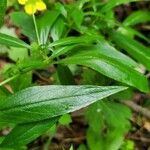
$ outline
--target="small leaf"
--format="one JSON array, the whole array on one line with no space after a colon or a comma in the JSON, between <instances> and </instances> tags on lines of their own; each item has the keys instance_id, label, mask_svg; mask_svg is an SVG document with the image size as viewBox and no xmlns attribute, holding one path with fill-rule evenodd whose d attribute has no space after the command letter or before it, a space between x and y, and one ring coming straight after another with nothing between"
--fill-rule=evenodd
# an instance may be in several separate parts
<instances>
[{"instance_id":1,"label":"small leaf","mask_svg":"<svg viewBox=\"0 0 150 150\"><path fill-rule=\"evenodd\" d=\"M106 101L101 101L94 104L89 107L87 113L86 112L86 117L88 121L89 125L89 128L87 134L87 142L91 150L95 150L94 144L95 146L96 144L96 150L118 150L123 142L124 136L128 131L131 128L130 121L129 121L132 115L131 116L131 112L129 108L121 104L116 103L112 102L109 100L104 100ZM105 129L109 132L104 132L104 130Z\"/></svg>"},{"instance_id":2,"label":"small leaf","mask_svg":"<svg viewBox=\"0 0 150 150\"><path fill-rule=\"evenodd\" d=\"M127 3L139 1L140 0L110 0L101 8L101 12L107 12L111 10L113 8L119 5L123 4L127 4Z\"/></svg>"},{"instance_id":3,"label":"small leaf","mask_svg":"<svg viewBox=\"0 0 150 150\"><path fill-rule=\"evenodd\" d=\"M149 43L150 43L150 39L144 35L140 32L135 29L131 28L133 27L127 26L123 26L125 27L119 27L118 31L125 35L126 35L132 38L136 36L148 42Z\"/></svg>"},{"instance_id":4,"label":"small leaf","mask_svg":"<svg viewBox=\"0 0 150 150\"><path fill-rule=\"evenodd\" d=\"M76 37L69 37L58 40L48 45L49 48L50 46L50 48L54 46L62 46L76 44L82 44L87 43L87 44L92 42L98 39L96 38L98 37L93 36L89 36L85 35L86 36Z\"/></svg>"},{"instance_id":5,"label":"small leaf","mask_svg":"<svg viewBox=\"0 0 150 150\"><path fill-rule=\"evenodd\" d=\"M133 39L118 32L113 32L111 35L111 37L119 47L124 49L125 50L134 58L147 67L148 70L150 70L150 52L149 48L146 47L139 42Z\"/></svg>"},{"instance_id":6,"label":"small leaf","mask_svg":"<svg viewBox=\"0 0 150 150\"><path fill-rule=\"evenodd\" d=\"M29 45L21 40L11 36L1 33L0 34L0 44L2 44L8 46L16 47L25 48L30 48L30 45Z\"/></svg>"},{"instance_id":7,"label":"small leaf","mask_svg":"<svg viewBox=\"0 0 150 150\"><path fill-rule=\"evenodd\" d=\"M136 11L134 12L130 15L123 21L123 25L126 26L131 26L135 25L139 23L142 23L150 21L150 12L149 11L139 10L140 11Z\"/></svg>"},{"instance_id":8,"label":"small leaf","mask_svg":"<svg viewBox=\"0 0 150 150\"><path fill-rule=\"evenodd\" d=\"M115 48L105 41L99 41L98 46L97 44L97 49L100 49L98 50L97 51L97 52L106 56L117 60L122 63L131 67L137 67L138 64L132 59L131 58L116 50Z\"/></svg>"},{"instance_id":9,"label":"small leaf","mask_svg":"<svg viewBox=\"0 0 150 150\"><path fill-rule=\"evenodd\" d=\"M37 23L40 35L40 40L41 44L46 44L46 42L47 42L50 30L57 19L60 13L57 11L46 11L45 13L38 18L37 19Z\"/></svg>"},{"instance_id":10,"label":"small leaf","mask_svg":"<svg viewBox=\"0 0 150 150\"><path fill-rule=\"evenodd\" d=\"M21 146L23 146L34 140L48 130L58 121L59 117L55 117L57 118L48 119L50 120L45 120L37 122L30 123L24 124L20 124L15 127L6 137L0 146L1 147L13 148L17 148Z\"/></svg>"},{"instance_id":11,"label":"small leaf","mask_svg":"<svg viewBox=\"0 0 150 150\"><path fill-rule=\"evenodd\" d=\"M71 10L72 11L71 14L72 19L77 27L80 28L81 25L84 17L84 14L82 10L76 7Z\"/></svg>"},{"instance_id":12,"label":"small leaf","mask_svg":"<svg viewBox=\"0 0 150 150\"><path fill-rule=\"evenodd\" d=\"M70 51L75 47L78 45L75 44L70 46L65 46L58 48L55 50L54 50L52 55L51 58L54 58L64 54Z\"/></svg>"},{"instance_id":13,"label":"small leaf","mask_svg":"<svg viewBox=\"0 0 150 150\"><path fill-rule=\"evenodd\" d=\"M59 123L62 125L69 125L72 121L71 115L70 114L66 114L62 116L61 116L59 120Z\"/></svg>"},{"instance_id":14,"label":"small leaf","mask_svg":"<svg viewBox=\"0 0 150 150\"><path fill-rule=\"evenodd\" d=\"M62 86L63 85L75 85L74 77L73 77L72 73L68 67L63 65L58 65L57 68L57 73L59 80Z\"/></svg>"},{"instance_id":15,"label":"small leaf","mask_svg":"<svg viewBox=\"0 0 150 150\"><path fill-rule=\"evenodd\" d=\"M60 16L55 22L51 30L51 36L53 40L54 41L55 41L59 40L62 35L63 35L65 28L65 22L64 21Z\"/></svg>"},{"instance_id":16,"label":"small leaf","mask_svg":"<svg viewBox=\"0 0 150 150\"><path fill-rule=\"evenodd\" d=\"M39 86L28 88L17 93L7 98L6 100L0 101L0 122L19 123L24 123L36 121L43 120L61 115L78 110L91 104L99 100L126 89L128 89L126 87L118 86L107 87L99 86L62 86L52 85L50 86Z\"/></svg>"},{"instance_id":17,"label":"small leaf","mask_svg":"<svg viewBox=\"0 0 150 150\"><path fill-rule=\"evenodd\" d=\"M28 37L30 37L28 38L35 41L36 39L36 35L33 21L32 16L28 15L24 12L12 12L10 16L13 23L20 28L22 33Z\"/></svg>"}]
</instances>

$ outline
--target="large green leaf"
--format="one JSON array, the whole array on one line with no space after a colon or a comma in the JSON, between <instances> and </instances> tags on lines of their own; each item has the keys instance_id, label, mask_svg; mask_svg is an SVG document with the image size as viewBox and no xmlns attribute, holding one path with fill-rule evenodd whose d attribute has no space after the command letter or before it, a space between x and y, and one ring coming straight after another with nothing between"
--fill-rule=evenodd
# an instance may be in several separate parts
<instances>
[{"instance_id":1,"label":"large green leaf","mask_svg":"<svg viewBox=\"0 0 150 150\"><path fill-rule=\"evenodd\" d=\"M133 67L129 67L129 66L122 63L121 63L115 59L108 57L97 52L97 48L94 48L94 45L93 47L89 47L83 50L83 49L79 51L76 51L76 53L71 55L72 56L68 57L67 58L60 61L59 62L59 63L68 64L77 64L89 67L113 79L124 83L135 87L142 91L147 92L149 91L148 82L145 76L144 76L135 70L134 69Z\"/></svg>"},{"instance_id":2,"label":"large green leaf","mask_svg":"<svg viewBox=\"0 0 150 150\"><path fill-rule=\"evenodd\" d=\"M48 120L45 120L37 122L24 124L20 124L15 127L6 137L0 146L1 147L5 147L9 148L7 147L13 148L13 147L17 148L21 146L23 146L34 140L48 130L58 121L58 117L54 118L52 118Z\"/></svg>"},{"instance_id":3,"label":"large green leaf","mask_svg":"<svg viewBox=\"0 0 150 150\"><path fill-rule=\"evenodd\" d=\"M2 44L8 46L18 47L23 48L30 48L30 46L26 43L21 40L11 36L1 33L0 34L0 44Z\"/></svg>"},{"instance_id":4,"label":"large green leaf","mask_svg":"<svg viewBox=\"0 0 150 150\"><path fill-rule=\"evenodd\" d=\"M19 123L23 123L42 120L62 115L73 111L78 110L91 104L99 100L126 89L128 89L126 87L116 86L109 87L93 86L62 86L52 85L50 86L40 86L28 88L17 93L6 99L7 100L0 101L0 122Z\"/></svg>"},{"instance_id":5,"label":"large green leaf","mask_svg":"<svg viewBox=\"0 0 150 150\"><path fill-rule=\"evenodd\" d=\"M137 63L129 57L118 51L112 46L107 42L103 40L102 40L101 41L100 40L96 46L95 48L94 46L94 52L96 49L97 53L98 53L114 59L115 59L124 64L132 67L137 67ZM63 55L69 52L73 52L75 51L76 53L77 49L82 49L79 42L79 44L74 44L70 46L71 45L67 46L64 46L53 51L52 58L57 57L61 55ZM89 50L91 47L91 45L88 46L90 47ZM85 45L87 45L86 43ZM83 47L83 44L82 45Z\"/></svg>"},{"instance_id":6,"label":"large green leaf","mask_svg":"<svg viewBox=\"0 0 150 150\"><path fill-rule=\"evenodd\" d=\"M147 69L149 69L150 71L150 49L147 47L146 47L137 41L129 37L118 32L112 32L111 35L112 39L116 42L119 47L124 49L125 50L134 58L147 67Z\"/></svg>"},{"instance_id":7,"label":"large green leaf","mask_svg":"<svg viewBox=\"0 0 150 150\"><path fill-rule=\"evenodd\" d=\"M130 15L124 20L123 25L127 26L134 25L140 23L146 22L150 21L150 12L149 11L139 10L140 11L136 11L134 12Z\"/></svg>"},{"instance_id":8,"label":"large green leaf","mask_svg":"<svg viewBox=\"0 0 150 150\"><path fill-rule=\"evenodd\" d=\"M0 26L3 24L3 20L6 8L7 4L7 0L1 0L0 5Z\"/></svg>"}]
</instances>

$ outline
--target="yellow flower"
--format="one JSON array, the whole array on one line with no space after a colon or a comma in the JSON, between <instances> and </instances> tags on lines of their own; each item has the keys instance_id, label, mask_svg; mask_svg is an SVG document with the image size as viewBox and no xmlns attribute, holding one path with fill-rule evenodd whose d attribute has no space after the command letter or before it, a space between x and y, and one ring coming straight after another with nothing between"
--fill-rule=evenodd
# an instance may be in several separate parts
<instances>
[{"instance_id":1,"label":"yellow flower","mask_svg":"<svg viewBox=\"0 0 150 150\"><path fill-rule=\"evenodd\" d=\"M26 13L30 15L34 14L36 11L36 7L32 4L26 4L24 8Z\"/></svg>"},{"instance_id":2,"label":"yellow flower","mask_svg":"<svg viewBox=\"0 0 150 150\"><path fill-rule=\"evenodd\" d=\"M25 5L25 3L29 0L18 0L19 4L24 5Z\"/></svg>"},{"instance_id":3,"label":"yellow flower","mask_svg":"<svg viewBox=\"0 0 150 150\"><path fill-rule=\"evenodd\" d=\"M42 1L37 1L36 4L36 9L40 11L42 11L46 9L46 4Z\"/></svg>"},{"instance_id":4,"label":"yellow flower","mask_svg":"<svg viewBox=\"0 0 150 150\"><path fill-rule=\"evenodd\" d=\"M19 4L24 5L25 12L30 15L34 14L35 13L37 12L35 11L42 11L46 9L46 4L41 0L18 0Z\"/></svg>"}]
</instances>

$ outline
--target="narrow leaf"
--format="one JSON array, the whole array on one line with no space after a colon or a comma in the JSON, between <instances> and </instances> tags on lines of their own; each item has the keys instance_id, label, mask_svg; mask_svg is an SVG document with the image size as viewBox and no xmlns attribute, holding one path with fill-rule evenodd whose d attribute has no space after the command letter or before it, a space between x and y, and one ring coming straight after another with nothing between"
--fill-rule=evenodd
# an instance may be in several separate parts
<instances>
[{"instance_id":1,"label":"narrow leaf","mask_svg":"<svg viewBox=\"0 0 150 150\"><path fill-rule=\"evenodd\" d=\"M47 11L37 19L37 23L40 35L40 40L41 44L46 44L47 42L50 30L53 25L58 17L60 13L57 11Z\"/></svg>"},{"instance_id":2,"label":"narrow leaf","mask_svg":"<svg viewBox=\"0 0 150 150\"><path fill-rule=\"evenodd\" d=\"M55 117L57 118L54 118L47 120L36 122L24 124L20 124L15 127L6 137L0 146L1 147L13 148L17 148L25 145L29 143L34 140L48 130L57 122L59 117Z\"/></svg>"},{"instance_id":3,"label":"narrow leaf","mask_svg":"<svg viewBox=\"0 0 150 150\"><path fill-rule=\"evenodd\" d=\"M30 46L26 43L21 40L11 36L1 33L0 34L0 44L2 44L8 46L18 47L23 48L30 48Z\"/></svg>"},{"instance_id":4,"label":"narrow leaf","mask_svg":"<svg viewBox=\"0 0 150 150\"><path fill-rule=\"evenodd\" d=\"M107 97L111 95L124 90L128 88L125 87L117 86L108 87L96 86L62 86L52 85L50 86L40 86L28 88L17 93L6 99L7 100L0 101L0 122L19 123L24 123L42 120L62 115L73 111L78 110L91 104L99 100Z\"/></svg>"},{"instance_id":5,"label":"narrow leaf","mask_svg":"<svg viewBox=\"0 0 150 150\"><path fill-rule=\"evenodd\" d=\"M104 55L119 61L120 62L131 67L137 67L137 64L134 60L120 52L115 49L115 48L105 41L99 41L98 45L97 46L97 50L98 48L97 52Z\"/></svg>"},{"instance_id":6,"label":"narrow leaf","mask_svg":"<svg viewBox=\"0 0 150 150\"><path fill-rule=\"evenodd\" d=\"M63 85L75 85L74 77L73 77L72 73L69 68L68 66L62 65L58 65L57 68L57 73L59 80L62 86Z\"/></svg>"},{"instance_id":7,"label":"narrow leaf","mask_svg":"<svg viewBox=\"0 0 150 150\"><path fill-rule=\"evenodd\" d=\"M126 4L131 2L140 1L138 0L110 0L102 7L101 11L104 12L106 12L117 6L122 4Z\"/></svg>"},{"instance_id":8,"label":"narrow leaf","mask_svg":"<svg viewBox=\"0 0 150 150\"><path fill-rule=\"evenodd\" d=\"M76 44L86 43L90 43L98 39L96 38L98 37L93 36L89 36L85 35L86 36L76 37L69 37L61 39L52 43L48 45L48 47L59 46L69 45Z\"/></svg>"},{"instance_id":9,"label":"narrow leaf","mask_svg":"<svg viewBox=\"0 0 150 150\"><path fill-rule=\"evenodd\" d=\"M123 25L128 26L137 25L135 24L142 23L150 21L150 12L149 11L139 10L140 11L136 11L134 12L130 15L124 20Z\"/></svg>"},{"instance_id":10,"label":"narrow leaf","mask_svg":"<svg viewBox=\"0 0 150 150\"><path fill-rule=\"evenodd\" d=\"M124 83L137 88L142 91L148 92L149 91L148 82L145 76L138 72L132 68L124 64L123 64L116 60L105 56L96 52L94 52L94 49L90 49L92 50L88 52L88 48L84 51L73 55L69 57L58 62L58 63L69 64L76 64L86 66L91 68L103 74L104 75L109 77L113 79Z\"/></svg>"},{"instance_id":11,"label":"narrow leaf","mask_svg":"<svg viewBox=\"0 0 150 150\"><path fill-rule=\"evenodd\" d=\"M134 58L147 67L148 70L150 70L150 49L146 47L137 41L133 39L118 32L113 32L111 35L112 38L120 48L123 48L125 50Z\"/></svg>"}]
</instances>

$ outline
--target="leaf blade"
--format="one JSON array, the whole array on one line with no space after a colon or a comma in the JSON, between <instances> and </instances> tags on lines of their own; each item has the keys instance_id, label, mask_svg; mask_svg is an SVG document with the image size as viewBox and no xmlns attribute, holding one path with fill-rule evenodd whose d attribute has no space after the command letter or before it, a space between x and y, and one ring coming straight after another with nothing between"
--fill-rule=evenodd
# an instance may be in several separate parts
<instances>
[{"instance_id":1,"label":"leaf blade","mask_svg":"<svg viewBox=\"0 0 150 150\"><path fill-rule=\"evenodd\" d=\"M21 40L14 37L10 36L6 34L0 33L0 44L4 44L4 45L16 47L25 48L30 48L30 46L26 43Z\"/></svg>"},{"instance_id":2,"label":"leaf blade","mask_svg":"<svg viewBox=\"0 0 150 150\"><path fill-rule=\"evenodd\" d=\"M122 48L128 52L131 56L140 62L148 68L146 69L149 69L150 71L150 50L146 47L137 41L133 39L118 32L112 32L111 37L116 44L121 48Z\"/></svg>"},{"instance_id":3,"label":"leaf blade","mask_svg":"<svg viewBox=\"0 0 150 150\"><path fill-rule=\"evenodd\" d=\"M99 100L126 89L127 89L127 87L115 86L110 87L92 86L61 86L54 85L50 86L40 86L28 88L17 93L8 98L6 101L1 101L0 104L0 122L4 122L23 123L37 121L46 119L62 115L79 109L87 106Z\"/></svg>"},{"instance_id":4,"label":"leaf blade","mask_svg":"<svg viewBox=\"0 0 150 150\"><path fill-rule=\"evenodd\" d=\"M143 11L140 10L138 11L137 11L134 12L130 15L123 21L123 25L127 26L131 26L135 25L139 23L143 23L149 21L150 21L150 17L148 16L150 16L150 12L142 10Z\"/></svg>"},{"instance_id":5,"label":"leaf blade","mask_svg":"<svg viewBox=\"0 0 150 150\"><path fill-rule=\"evenodd\" d=\"M86 49L86 51L79 54L76 54L60 61L57 63L68 64L76 64L86 66L95 70L103 74L104 75L109 77L115 80L129 85L135 87L144 92L148 92L149 90L148 82L145 76L135 70L134 70L133 66L132 68L119 62L114 59L107 57L96 52L94 54L94 49L93 49L88 53L87 54L88 49ZM138 79L138 83L137 81Z\"/></svg>"},{"instance_id":6,"label":"leaf blade","mask_svg":"<svg viewBox=\"0 0 150 150\"><path fill-rule=\"evenodd\" d=\"M34 140L49 129L58 121L58 117L54 118L53 118L49 120L39 121L41 122L36 122L25 124L20 124L15 127L5 138L1 145L0 146L1 147L14 148L12 147L17 148L19 148L17 147L23 146Z\"/></svg>"}]
</instances>

